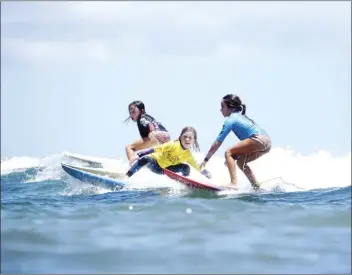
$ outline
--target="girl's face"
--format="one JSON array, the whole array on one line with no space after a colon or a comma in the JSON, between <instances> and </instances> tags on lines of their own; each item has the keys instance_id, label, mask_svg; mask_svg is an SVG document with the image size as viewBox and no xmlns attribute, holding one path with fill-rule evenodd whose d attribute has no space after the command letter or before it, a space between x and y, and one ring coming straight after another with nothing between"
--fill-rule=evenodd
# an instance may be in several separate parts
<instances>
[{"instance_id":1,"label":"girl's face","mask_svg":"<svg viewBox=\"0 0 352 275\"><path fill-rule=\"evenodd\" d=\"M140 117L141 113L141 112L135 105L131 105L129 108L130 118L134 121L135 121Z\"/></svg>"},{"instance_id":2,"label":"girl's face","mask_svg":"<svg viewBox=\"0 0 352 275\"><path fill-rule=\"evenodd\" d=\"M221 108L220 110L224 117L229 117L227 116L231 115L232 111L232 108L231 110L223 100L221 103Z\"/></svg>"},{"instance_id":3,"label":"girl's face","mask_svg":"<svg viewBox=\"0 0 352 275\"><path fill-rule=\"evenodd\" d=\"M184 148L188 149L194 144L195 140L194 133L191 131L187 131L181 135L181 143Z\"/></svg>"}]
</instances>

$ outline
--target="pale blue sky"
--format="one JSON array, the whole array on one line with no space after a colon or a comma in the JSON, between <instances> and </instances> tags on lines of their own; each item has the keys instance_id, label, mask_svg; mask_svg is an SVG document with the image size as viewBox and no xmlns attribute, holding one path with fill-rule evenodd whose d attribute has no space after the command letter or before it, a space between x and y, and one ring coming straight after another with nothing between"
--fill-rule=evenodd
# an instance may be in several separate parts
<instances>
[{"instance_id":1,"label":"pale blue sky","mask_svg":"<svg viewBox=\"0 0 352 275\"><path fill-rule=\"evenodd\" d=\"M135 123L126 125L122 122L128 115L127 106L131 100L144 100L148 112L162 122L175 139L183 126L191 125L197 128L201 150L205 153L221 129L223 120L220 110L221 97L228 93L237 93L247 105L247 114L265 128L272 138L274 147L290 147L304 155L327 149L335 155L346 155L351 146L351 2L298 2L39 2L1 2L1 158L16 156L41 156L68 151L84 154L118 158L125 158L124 145L139 137ZM231 133L217 153L222 154L226 147L239 141Z\"/></svg>"}]
</instances>

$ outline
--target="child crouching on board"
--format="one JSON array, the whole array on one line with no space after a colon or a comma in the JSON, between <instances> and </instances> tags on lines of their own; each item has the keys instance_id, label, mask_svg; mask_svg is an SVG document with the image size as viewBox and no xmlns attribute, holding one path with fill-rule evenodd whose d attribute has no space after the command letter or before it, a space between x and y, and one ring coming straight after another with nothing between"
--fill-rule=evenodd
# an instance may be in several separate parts
<instances>
[{"instance_id":1,"label":"child crouching on board","mask_svg":"<svg viewBox=\"0 0 352 275\"><path fill-rule=\"evenodd\" d=\"M141 138L129 144L125 147L127 157L131 166L135 158L135 151L166 143L166 142L170 141L170 136L168 132L164 126L152 116L146 113L144 103L141 101L134 101L129 104L128 108L130 116L125 120L127 121L131 119L138 124L137 125Z\"/></svg>"},{"instance_id":2,"label":"child crouching on board","mask_svg":"<svg viewBox=\"0 0 352 275\"><path fill-rule=\"evenodd\" d=\"M267 132L246 115L246 105L242 103L240 97L234 94L226 94L221 101L221 112L225 118L221 131L207 153L201 165L203 169L212 156L218 149L231 131L237 136L240 142L227 149L225 153L225 157L231 180L230 184L225 187L237 189L237 185L236 164L244 173L252 185L253 189L258 190L260 185L248 164L249 163L268 153L271 149L271 140Z\"/></svg>"},{"instance_id":3,"label":"child crouching on board","mask_svg":"<svg viewBox=\"0 0 352 275\"><path fill-rule=\"evenodd\" d=\"M210 173L205 169L201 170L190 150L191 147L199 152L199 148L196 131L192 126L183 128L179 137L177 140L167 142L167 143L144 150L137 153L138 157L134 159L134 163L130 169L126 174L129 178L146 165L153 172L157 174L164 174L163 169L165 168L176 173L181 173L185 176L189 176L190 172L190 168L189 165L182 162L187 162L198 171L202 173L205 177L211 178Z\"/></svg>"}]
</instances>

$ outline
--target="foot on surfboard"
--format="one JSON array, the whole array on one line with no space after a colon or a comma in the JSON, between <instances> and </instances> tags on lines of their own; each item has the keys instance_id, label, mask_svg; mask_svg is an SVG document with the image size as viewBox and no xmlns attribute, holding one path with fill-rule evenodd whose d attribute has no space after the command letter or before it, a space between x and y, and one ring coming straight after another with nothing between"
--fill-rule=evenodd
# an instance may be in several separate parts
<instances>
[{"instance_id":1,"label":"foot on surfboard","mask_svg":"<svg viewBox=\"0 0 352 275\"><path fill-rule=\"evenodd\" d=\"M252 185L251 183L252 187L255 191L259 191L260 189L260 184L258 183L252 183Z\"/></svg>"}]
</instances>

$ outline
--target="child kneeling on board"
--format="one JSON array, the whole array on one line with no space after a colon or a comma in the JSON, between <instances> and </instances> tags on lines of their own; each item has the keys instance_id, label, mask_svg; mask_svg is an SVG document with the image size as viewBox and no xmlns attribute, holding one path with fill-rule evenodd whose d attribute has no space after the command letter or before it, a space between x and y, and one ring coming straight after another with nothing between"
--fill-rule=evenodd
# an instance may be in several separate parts
<instances>
[{"instance_id":1,"label":"child kneeling on board","mask_svg":"<svg viewBox=\"0 0 352 275\"><path fill-rule=\"evenodd\" d=\"M190 172L190 166L184 162L188 163L198 171L208 178L212 178L210 174L206 169L201 170L190 150L191 147L199 152L199 148L196 131L192 126L183 128L179 137L177 140L167 142L167 143L144 150L137 153L138 157L135 158L132 166L126 174L129 178L146 165L153 172L157 174L164 174L163 169L165 168L176 173L181 173L185 176L189 176Z\"/></svg>"}]
</instances>

